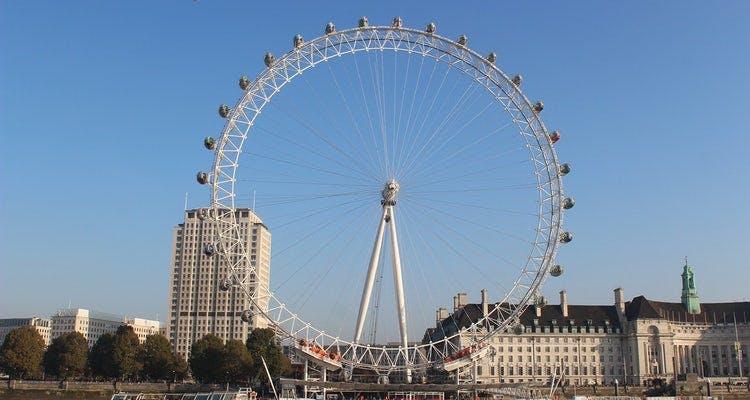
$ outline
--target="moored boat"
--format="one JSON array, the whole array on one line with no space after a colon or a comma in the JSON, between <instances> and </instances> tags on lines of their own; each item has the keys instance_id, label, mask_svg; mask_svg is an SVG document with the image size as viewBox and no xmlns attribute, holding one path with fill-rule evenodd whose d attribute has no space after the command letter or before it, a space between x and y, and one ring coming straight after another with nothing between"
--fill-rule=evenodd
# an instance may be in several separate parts
<instances>
[{"instance_id":1,"label":"moored boat","mask_svg":"<svg viewBox=\"0 0 750 400\"><path fill-rule=\"evenodd\" d=\"M256 400L257 393L248 388L241 388L236 391L197 392L187 393L147 393L125 392L114 393L110 400Z\"/></svg>"}]
</instances>

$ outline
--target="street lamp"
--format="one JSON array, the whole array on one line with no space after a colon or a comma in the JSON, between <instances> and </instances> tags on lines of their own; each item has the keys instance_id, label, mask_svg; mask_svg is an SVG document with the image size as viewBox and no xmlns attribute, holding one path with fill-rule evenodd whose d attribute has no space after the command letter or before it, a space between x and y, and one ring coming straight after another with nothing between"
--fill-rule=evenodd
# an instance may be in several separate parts
<instances>
[{"instance_id":1,"label":"street lamp","mask_svg":"<svg viewBox=\"0 0 750 400\"><path fill-rule=\"evenodd\" d=\"M615 392L615 396L619 396L619 384L618 379L616 379L614 380Z\"/></svg>"}]
</instances>

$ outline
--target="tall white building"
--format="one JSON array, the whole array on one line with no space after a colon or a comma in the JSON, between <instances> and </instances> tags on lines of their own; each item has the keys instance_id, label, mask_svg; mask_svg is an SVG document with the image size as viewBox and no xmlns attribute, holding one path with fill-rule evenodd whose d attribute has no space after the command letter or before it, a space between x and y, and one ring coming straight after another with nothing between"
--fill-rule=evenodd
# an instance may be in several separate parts
<instances>
[{"instance_id":1,"label":"tall white building","mask_svg":"<svg viewBox=\"0 0 750 400\"><path fill-rule=\"evenodd\" d=\"M46 346L50 345L51 320L46 318L32 317L30 318L20 318L0 319L0 346L4 342L5 338L10 331L23 326L32 326L39 332L43 339Z\"/></svg>"},{"instance_id":2,"label":"tall white building","mask_svg":"<svg viewBox=\"0 0 750 400\"><path fill-rule=\"evenodd\" d=\"M138 318L130 318L79 308L64 308L57 310L56 314L52 316L51 333L51 341L63 334L70 332L80 332L87 340L89 347L93 346L102 335L106 333L110 333L114 334L121 325L128 325L132 326L140 341L144 343L146 336L159 333L160 322Z\"/></svg>"},{"instance_id":3,"label":"tall white building","mask_svg":"<svg viewBox=\"0 0 750 400\"><path fill-rule=\"evenodd\" d=\"M221 290L220 284L232 274L229 267L218 251L206 252L206 245L217 249L217 238L212 223L199 215L199 209L185 210L184 222L173 229L172 259L170 274L168 336L175 352L187 359L193 343L207 334L214 334L226 341L230 339L245 341L251 329L267 327L267 321L254 312L250 322L244 322L241 317L244 310L251 310L251 302L240 287L234 286L226 291ZM237 209L236 216L240 225L240 233L250 254L250 262L255 265L255 272L248 281L246 288L250 294L268 287L270 278L271 235L261 218L249 209ZM261 299L266 298L267 293L258 293ZM267 307L267 302L262 302L258 305L263 308Z\"/></svg>"}]
</instances>

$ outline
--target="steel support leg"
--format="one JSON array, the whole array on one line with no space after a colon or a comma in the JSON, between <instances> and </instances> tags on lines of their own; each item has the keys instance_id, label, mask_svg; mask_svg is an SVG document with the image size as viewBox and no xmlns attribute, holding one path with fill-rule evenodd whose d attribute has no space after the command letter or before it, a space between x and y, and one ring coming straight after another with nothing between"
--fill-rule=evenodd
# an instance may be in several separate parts
<instances>
[{"instance_id":1,"label":"steel support leg","mask_svg":"<svg viewBox=\"0 0 750 400\"><path fill-rule=\"evenodd\" d=\"M390 205L386 207L387 214L390 218L390 228L392 252L394 276L394 285L396 292L396 303L399 322L401 341L402 347L406 353L404 357L407 365L406 378L409 383L411 382L411 370L408 366L408 344L407 325L402 273L395 218L393 211L393 206Z\"/></svg>"},{"instance_id":2,"label":"steel support leg","mask_svg":"<svg viewBox=\"0 0 750 400\"><path fill-rule=\"evenodd\" d=\"M382 246L382 242L387 213L387 207L383 207L383 212L381 216L369 265L368 272L364 288L363 289L354 337L354 343L359 343L361 336L366 316L367 311L371 297L371 293L376 275Z\"/></svg>"}]
</instances>

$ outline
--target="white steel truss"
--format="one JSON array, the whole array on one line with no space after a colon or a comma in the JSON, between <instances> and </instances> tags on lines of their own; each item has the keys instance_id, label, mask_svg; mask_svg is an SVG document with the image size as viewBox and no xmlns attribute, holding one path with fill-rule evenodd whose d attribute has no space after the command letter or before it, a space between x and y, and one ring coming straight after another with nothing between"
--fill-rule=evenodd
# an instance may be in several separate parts
<instances>
[{"instance_id":1,"label":"white steel truss","mask_svg":"<svg viewBox=\"0 0 750 400\"><path fill-rule=\"evenodd\" d=\"M365 26L330 33L302 44L272 62L247 88L227 117L227 122L218 141L210 180L212 187L212 209L210 215L217 227L219 250L233 271L234 283L244 288L254 271L235 217L235 175L243 147L259 114L283 87L310 68L331 59L365 51L397 51L432 59L445 64L469 77L495 99L508 114L529 151L539 194L536 232L526 264L520 267L520 272L511 289L475 324L432 343L409 344L406 338L404 321L401 344L396 347L373 346L359 343L363 320L358 320L353 339L349 340L327 334L317 328L309 321L304 321L268 288L261 288L252 299L255 310L264 314L277 329L293 340L304 339L318 344L325 350L336 350L346 368L363 367L382 373L420 369L442 362L444 357L461 349L461 337L481 337L481 343L493 335L511 329L519 316L530 303L547 277L549 268L554 264L563 222L562 208L563 192L558 160L546 128L534 106L506 74L497 67L492 59L484 57L456 41L426 31L390 26ZM377 237L382 240L384 218L392 212L393 206L385 206ZM370 294L363 293L359 314L365 313ZM393 247L397 248L395 223L391 220ZM260 309L257 304L268 304L267 309Z\"/></svg>"}]
</instances>

